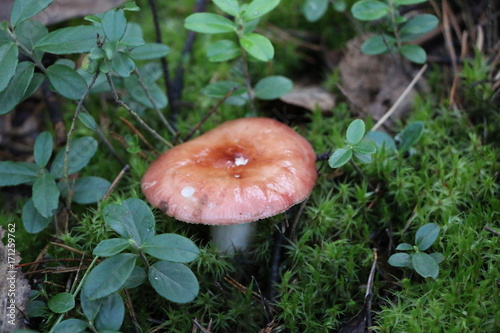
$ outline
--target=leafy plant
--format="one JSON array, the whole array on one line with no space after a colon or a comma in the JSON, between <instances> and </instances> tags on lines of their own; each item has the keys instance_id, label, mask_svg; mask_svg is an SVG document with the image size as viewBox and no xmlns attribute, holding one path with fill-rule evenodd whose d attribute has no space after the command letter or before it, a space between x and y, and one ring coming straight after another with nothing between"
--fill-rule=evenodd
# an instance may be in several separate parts
<instances>
[{"instance_id":1,"label":"leafy plant","mask_svg":"<svg viewBox=\"0 0 500 333\"><path fill-rule=\"evenodd\" d=\"M59 201L61 196L65 198L71 195L72 201L82 204L90 204L101 200L111 185L106 179L94 176L82 177L75 180L65 180L65 165L67 165L67 174L73 174L87 166L90 160L97 150L97 141L91 137L87 136L79 138L74 141L74 148L67 152L63 149L58 152L48 168L49 162L52 156L53 146L53 139L49 132L42 132L36 139L34 147L34 163L6 161L0 161L0 186L13 186L23 184L32 185L32 198L25 203L22 210L22 219L25 229L30 233L37 233L44 229L54 218L61 206Z\"/></svg>"},{"instance_id":2,"label":"leafy plant","mask_svg":"<svg viewBox=\"0 0 500 333\"><path fill-rule=\"evenodd\" d=\"M261 18L272 10L279 4L280 0L254 0L247 4L240 5L237 0L213 0L214 4L222 11L231 16L232 20L221 15L210 13L196 13L187 17L184 24L186 28L200 33L211 34L233 33L237 39L238 43L230 39L224 39L213 42L208 46L206 54L210 62L219 62L232 60L239 58L242 64L246 90L238 89L240 85L236 82L230 81L221 81L210 84L206 87L205 92L208 96L217 97L223 97L229 94L233 94L226 101L231 104L242 105L249 100L252 107L254 98L265 100L275 99L289 92L293 87L293 82L284 76L274 75L263 78L252 87L247 61L248 56L257 61L266 62L271 61L274 57L274 48L270 40L263 35L254 32Z\"/></svg>"},{"instance_id":3,"label":"leafy plant","mask_svg":"<svg viewBox=\"0 0 500 333\"><path fill-rule=\"evenodd\" d=\"M387 152L392 153L397 151L401 153L409 151L411 153L413 152L412 148L419 140L422 136L425 128L424 122L420 121L415 121L406 126L404 129L393 138L385 132L377 131L371 131L367 133L365 139L371 141L377 146L379 150L383 149Z\"/></svg>"},{"instance_id":4,"label":"leafy plant","mask_svg":"<svg viewBox=\"0 0 500 333\"><path fill-rule=\"evenodd\" d=\"M401 6L410 5L426 2L428 0L362 0L357 2L352 6L351 11L353 17L361 21L377 22L381 27L383 31L365 41L362 46L361 50L366 54L373 55L387 53L398 53L414 63L422 64L426 62L427 56L425 51L421 46L409 43L426 33L431 31L436 28L439 23L438 19L435 15L429 14L419 14L409 18L401 15L399 10Z\"/></svg>"},{"instance_id":5,"label":"leafy plant","mask_svg":"<svg viewBox=\"0 0 500 333\"><path fill-rule=\"evenodd\" d=\"M185 264L195 260L199 254L199 248L190 240L180 235L168 233L155 235L155 222L153 214L147 204L141 200L132 198L124 201L120 204L111 204L106 206L103 211L104 222L121 237L102 240L94 249L95 261L100 257L106 258L86 274L79 287L72 293L60 293L50 299L48 303L49 309L56 313L65 313L75 307L75 299L81 287L80 302L86 320L70 319L59 322L54 326L53 332L64 332L70 330L84 330L89 328L93 331L120 330L124 316L124 303L118 291L138 287L148 279L154 290L161 296L173 302L184 303L192 301L198 295L199 285L196 276ZM149 257L155 258L156 262L151 263Z\"/></svg>"},{"instance_id":6,"label":"leafy plant","mask_svg":"<svg viewBox=\"0 0 500 333\"><path fill-rule=\"evenodd\" d=\"M302 7L302 12L306 19L310 22L314 22L318 20L323 17L326 12L328 8L329 3L331 3L333 8L337 11L342 12L346 11L347 4L345 0L305 0Z\"/></svg>"},{"instance_id":7,"label":"leafy plant","mask_svg":"<svg viewBox=\"0 0 500 333\"><path fill-rule=\"evenodd\" d=\"M370 163L372 160L372 155L377 152L376 146L373 142L365 140L365 125L364 121L360 119L353 120L348 127L346 133L346 139L347 147L336 149L329 158L328 163L331 168L338 168L344 165L350 161L352 162L352 158L354 157L360 161L366 163Z\"/></svg>"},{"instance_id":8,"label":"leafy plant","mask_svg":"<svg viewBox=\"0 0 500 333\"><path fill-rule=\"evenodd\" d=\"M397 253L390 256L388 260L389 264L396 267L407 267L416 271L421 276L425 278L430 277L436 279L439 273L439 263L441 263L443 259L442 253L434 253L428 254L422 251L429 249L436 240L440 231L440 227L433 223L428 223L419 228L415 236L415 246L408 243L402 243L397 246L395 250L404 251L412 251L412 253Z\"/></svg>"}]
</instances>

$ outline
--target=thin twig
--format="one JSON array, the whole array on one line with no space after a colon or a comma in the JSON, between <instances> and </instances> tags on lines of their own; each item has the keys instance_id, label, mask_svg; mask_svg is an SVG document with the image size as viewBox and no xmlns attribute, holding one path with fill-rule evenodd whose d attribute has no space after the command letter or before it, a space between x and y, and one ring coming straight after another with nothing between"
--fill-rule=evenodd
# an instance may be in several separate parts
<instances>
[{"instance_id":1,"label":"thin twig","mask_svg":"<svg viewBox=\"0 0 500 333\"><path fill-rule=\"evenodd\" d=\"M159 153L149 142L135 126L126 119L122 117L118 118L131 130L135 133L144 144L157 155L159 155Z\"/></svg>"},{"instance_id":2,"label":"thin twig","mask_svg":"<svg viewBox=\"0 0 500 333\"><path fill-rule=\"evenodd\" d=\"M124 175L124 174L130 170L130 166L128 164L126 165L125 165L118 175L110 186L105 195L104 195L102 200L103 200L109 197L109 195L113 192L116 187L118 183Z\"/></svg>"},{"instance_id":3,"label":"thin twig","mask_svg":"<svg viewBox=\"0 0 500 333\"><path fill-rule=\"evenodd\" d=\"M234 87L228 92L227 92L225 96L220 100L217 103L209 112L205 114L203 118L199 121L197 125L194 126L191 130L185 137L182 141L186 141L190 139L194 134L201 126L201 125L207 121L209 117L216 113L221 104L225 102L234 92L237 88L238 87Z\"/></svg>"},{"instance_id":4,"label":"thin twig","mask_svg":"<svg viewBox=\"0 0 500 333\"><path fill-rule=\"evenodd\" d=\"M489 232L497 236L500 236L500 231L493 229L492 228L488 226L484 226L483 228L484 230Z\"/></svg>"},{"instance_id":5,"label":"thin twig","mask_svg":"<svg viewBox=\"0 0 500 333\"><path fill-rule=\"evenodd\" d=\"M67 245L55 242L51 242L49 243L55 246L63 248L67 250L78 254L81 255L89 257L91 257L93 256L87 253L74 248Z\"/></svg>"},{"instance_id":6,"label":"thin twig","mask_svg":"<svg viewBox=\"0 0 500 333\"><path fill-rule=\"evenodd\" d=\"M159 134L143 121L141 117L134 111L124 102L122 101L117 92L113 82L109 73L106 73L106 77L116 103L126 109L134 118L140 125L152 135L166 146L171 148L173 145L162 137Z\"/></svg>"},{"instance_id":7,"label":"thin twig","mask_svg":"<svg viewBox=\"0 0 500 333\"><path fill-rule=\"evenodd\" d=\"M242 67L244 79L248 94L249 99L249 103L250 109L252 113L256 114L255 98L255 94L253 89L252 87L251 80L248 67L248 62L246 54L246 52L242 47L242 54L241 58L242 62Z\"/></svg>"},{"instance_id":8,"label":"thin twig","mask_svg":"<svg viewBox=\"0 0 500 333\"><path fill-rule=\"evenodd\" d=\"M413 79L404 91L392 106L384 115L373 127L370 131L374 131L376 130L386 122L389 118L396 110L405 98L413 88L421 77L427 68L428 66L426 63L420 70Z\"/></svg>"}]
</instances>

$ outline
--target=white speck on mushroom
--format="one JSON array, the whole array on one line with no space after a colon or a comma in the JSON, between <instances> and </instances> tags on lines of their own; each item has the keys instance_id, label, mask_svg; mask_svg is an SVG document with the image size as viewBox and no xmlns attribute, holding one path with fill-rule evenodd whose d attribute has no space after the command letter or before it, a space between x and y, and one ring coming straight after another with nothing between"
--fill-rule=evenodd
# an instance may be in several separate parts
<instances>
[{"instance_id":1,"label":"white speck on mushroom","mask_svg":"<svg viewBox=\"0 0 500 333\"><path fill-rule=\"evenodd\" d=\"M188 198L192 196L195 192L195 189L191 186L185 186L181 191L181 195L186 198Z\"/></svg>"},{"instance_id":2,"label":"white speck on mushroom","mask_svg":"<svg viewBox=\"0 0 500 333\"><path fill-rule=\"evenodd\" d=\"M240 156L239 156L235 158L234 162L236 166L246 165L248 163L248 159L244 157Z\"/></svg>"},{"instance_id":3,"label":"white speck on mushroom","mask_svg":"<svg viewBox=\"0 0 500 333\"><path fill-rule=\"evenodd\" d=\"M234 177L236 178L240 178L240 175L239 174L235 174Z\"/></svg>"},{"instance_id":4,"label":"white speck on mushroom","mask_svg":"<svg viewBox=\"0 0 500 333\"><path fill-rule=\"evenodd\" d=\"M152 181L154 182L146 183L145 183L142 185L143 189L147 189L152 186L156 185L159 182L157 181Z\"/></svg>"}]
</instances>

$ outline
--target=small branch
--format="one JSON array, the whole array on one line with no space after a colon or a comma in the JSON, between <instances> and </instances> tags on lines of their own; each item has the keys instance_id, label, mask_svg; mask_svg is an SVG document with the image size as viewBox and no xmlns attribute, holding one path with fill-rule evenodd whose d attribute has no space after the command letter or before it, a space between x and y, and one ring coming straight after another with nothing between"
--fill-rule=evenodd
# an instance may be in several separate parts
<instances>
[{"instance_id":1,"label":"small branch","mask_svg":"<svg viewBox=\"0 0 500 333\"><path fill-rule=\"evenodd\" d=\"M135 126L126 119L122 117L118 118L131 130L135 133L144 144L157 155L159 155L159 154L158 150L156 150Z\"/></svg>"},{"instance_id":2,"label":"small branch","mask_svg":"<svg viewBox=\"0 0 500 333\"><path fill-rule=\"evenodd\" d=\"M118 175L110 186L105 195L104 195L102 200L103 200L109 197L116 187L118 183L125 174L127 172L130 170L130 166L128 164L126 165L125 165Z\"/></svg>"},{"instance_id":3,"label":"small branch","mask_svg":"<svg viewBox=\"0 0 500 333\"><path fill-rule=\"evenodd\" d=\"M257 110L256 111L255 100L255 94L251 84L251 80L248 67L248 62L246 54L246 50L242 49L242 57L241 55L242 62L242 66L244 78L245 83L249 97L249 105L252 113L256 114Z\"/></svg>"},{"instance_id":4,"label":"small branch","mask_svg":"<svg viewBox=\"0 0 500 333\"><path fill-rule=\"evenodd\" d=\"M489 232L493 234L493 235L500 236L500 231L493 229L492 228L488 226L484 226L483 228L484 230Z\"/></svg>"},{"instance_id":5,"label":"small branch","mask_svg":"<svg viewBox=\"0 0 500 333\"><path fill-rule=\"evenodd\" d=\"M238 87L234 87L228 92L227 92L225 96L220 100L217 103L200 121L195 127L193 127L183 140L184 141L185 141L189 140L200 127L200 126L208 120L208 118L216 112L222 103L224 103L234 92L237 88Z\"/></svg>"},{"instance_id":6,"label":"small branch","mask_svg":"<svg viewBox=\"0 0 500 333\"><path fill-rule=\"evenodd\" d=\"M396 111L397 107L401 104L404 99L414 87L425 71L429 65L425 64L420 70L413 79L404 91L389 110L385 113L383 117L375 124L371 130L371 131L375 131L376 130L385 123L390 116Z\"/></svg>"},{"instance_id":7,"label":"small branch","mask_svg":"<svg viewBox=\"0 0 500 333\"><path fill-rule=\"evenodd\" d=\"M106 77L116 103L126 109L142 127L152 135L166 146L171 148L173 145L162 137L154 130L142 120L139 115L130 108L126 103L122 101L117 92L113 82L109 73L106 73Z\"/></svg>"}]
</instances>

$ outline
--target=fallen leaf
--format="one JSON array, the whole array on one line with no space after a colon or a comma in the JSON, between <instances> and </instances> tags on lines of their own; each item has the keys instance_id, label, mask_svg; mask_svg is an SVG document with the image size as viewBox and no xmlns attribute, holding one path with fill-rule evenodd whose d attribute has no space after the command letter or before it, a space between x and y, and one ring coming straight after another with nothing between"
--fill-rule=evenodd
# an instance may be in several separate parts
<instances>
[{"instance_id":1,"label":"fallen leaf","mask_svg":"<svg viewBox=\"0 0 500 333\"><path fill-rule=\"evenodd\" d=\"M331 111L335 104L335 97L329 92L325 89L319 86L305 86L295 85L293 89L288 93L280 97L281 100L286 103L289 104L302 107L309 110L314 111L317 107L323 111Z\"/></svg>"}]
</instances>

